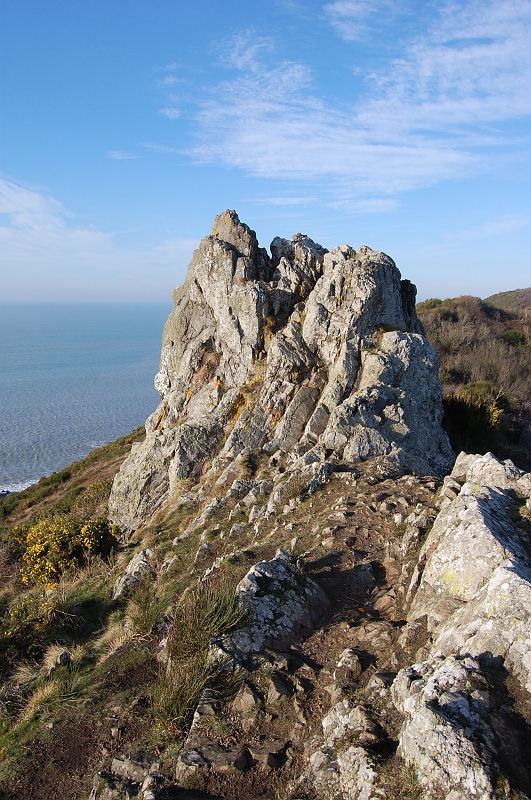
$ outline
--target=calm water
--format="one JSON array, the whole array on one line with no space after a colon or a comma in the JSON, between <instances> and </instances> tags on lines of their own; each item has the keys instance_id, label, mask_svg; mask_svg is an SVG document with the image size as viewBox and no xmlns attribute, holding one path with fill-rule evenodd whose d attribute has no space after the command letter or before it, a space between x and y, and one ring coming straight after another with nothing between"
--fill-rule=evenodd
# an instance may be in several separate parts
<instances>
[{"instance_id":1,"label":"calm water","mask_svg":"<svg viewBox=\"0 0 531 800\"><path fill-rule=\"evenodd\" d=\"M17 490L85 456L91 450L127 433L142 424L158 403L158 395L153 386L153 379L158 369L162 329L171 307L168 303L0 304L0 489Z\"/></svg>"}]
</instances>

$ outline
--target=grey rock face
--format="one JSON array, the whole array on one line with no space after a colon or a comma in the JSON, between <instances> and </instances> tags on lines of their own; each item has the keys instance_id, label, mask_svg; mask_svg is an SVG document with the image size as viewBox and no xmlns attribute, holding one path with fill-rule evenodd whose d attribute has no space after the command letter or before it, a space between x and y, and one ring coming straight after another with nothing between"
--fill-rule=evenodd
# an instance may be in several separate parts
<instances>
[{"instance_id":1,"label":"grey rock face","mask_svg":"<svg viewBox=\"0 0 531 800\"><path fill-rule=\"evenodd\" d=\"M295 786L295 790L311 790L313 796L320 798L337 798L337 800L375 800L386 796L385 791L378 787L378 776L375 762L361 743L372 743L378 740L377 727L363 707L354 705L347 700L340 700L322 720L323 735L310 740L307 744L305 754L308 765Z\"/></svg>"},{"instance_id":2,"label":"grey rock face","mask_svg":"<svg viewBox=\"0 0 531 800\"><path fill-rule=\"evenodd\" d=\"M212 471L223 472L244 451L288 452L309 461L323 461L329 456L354 462L383 456L399 471L406 469L422 474L445 473L454 459L445 433L441 429L442 407L436 354L425 338L414 311L415 287L402 279L392 259L363 245L358 254L345 244L329 252L301 233L288 240L277 238L271 244L271 258L258 245L255 233L241 223L233 210L216 217L212 234L203 240L193 256L184 285L173 292L174 308L164 328L160 370L154 381L162 401L146 423L146 441L136 446L116 477L110 501L110 516L127 534L146 523L162 505L175 501L182 478L200 474L208 460L213 459Z\"/></svg>"},{"instance_id":3,"label":"grey rock face","mask_svg":"<svg viewBox=\"0 0 531 800\"><path fill-rule=\"evenodd\" d=\"M118 578L115 584L113 591L112 599L115 600L129 587L139 582L146 573L152 571L152 566L150 561L154 554L153 549L143 549L134 556L129 563L123 575Z\"/></svg>"},{"instance_id":4,"label":"grey rock face","mask_svg":"<svg viewBox=\"0 0 531 800\"><path fill-rule=\"evenodd\" d=\"M418 781L423 790L422 798L445 797L455 800L491 800L499 795L497 781L499 766L496 761L497 744L489 719L492 709L488 687L478 663L471 658L458 658L451 656L446 659L433 659L401 670L392 687L392 696L398 710L406 716L399 737L399 753L407 763L415 768Z\"/></svg>"},{"instance_id":5,"label":"grey rock face","mask_svg":"<svg viewBox=\"0 0 531 800\"><path fill-rule=\"evenodd\" d=\"M411 622L426 615L429 629L434 632L433 655L466 654L477 656L501 657L525 689L531 693L531 562L528 554L531 543L531 535L523 529L516 527L513 517L515 497L519 495L521 503L531 493L529 476L516 468L511 462L501 462L488 452L483 456L458 456L453 475L467 481L453 501L447 498L421 551L409 591L410 607L407 619Z\"/></svg>"},{"instance_id":6,"label":"grey rock face","mask_svg":"<svg viewBox=\"0 0 531 800\"><path fill-rule=\"evenodd\" d=\"M279 548L274 559L254 565L236 588L236 600L240 602L246 613L245 621L236 628L213 641L211 658L222 661L229 654L232 663L240 664L269 647L280 649L288 648L296 638L309 634L318 618L329 605L329 601L322 589L311 579L303 574L292 556Z\"/></svg>"}]
</instances>

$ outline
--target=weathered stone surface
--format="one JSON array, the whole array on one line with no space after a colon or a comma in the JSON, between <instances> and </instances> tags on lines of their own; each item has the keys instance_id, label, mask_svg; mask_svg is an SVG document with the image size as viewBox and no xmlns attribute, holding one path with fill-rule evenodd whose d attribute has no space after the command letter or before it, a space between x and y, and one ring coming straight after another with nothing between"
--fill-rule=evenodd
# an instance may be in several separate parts
<instances>
[{"instance_id":1,"label":"weathered stone surface","mask_svg":"<svg viewBox=\"0 0 531 800\"><path fill-rule=\"evenodd\" d=\"M164 329L160 368L155 381L162 402L146 423L146 440L135 446L116 477L109 503L111 517L126 534L148 522L162 505L175 503L183 479L200 473L206 461L214 457L212 469L218 479L229 484L238 478L237 456L245 451L287 452L310 463L324 461L331 450L335 458L353 462L374 458L387 459L378 469L391 472L445 473L453 458L446 435L441 429L442 407L436 355L424 337L414 309L415 288L403 280L392 259L365 246L357 253L346 244L329 252L300 233L290 241L278 238L271 243L271 258L258 245L255 234L230 210L215 219L212 235L205 238L194 254L183 286L174 292L174 308Z\"/></svg>"},{"instance_id":2,"label":"weathered stone surface","mask_svg":"<svg viewBox=\"0 0 531 800\"><path fill-rule=\"evenodd\" d=\"M139 582L144 574L152 570L150 561L154 554L153 549L143 549L134 556L129 563L123 575L118 578L115 584L113 592L113 600L117 599L123 592L127 588Z\"/></svg>"},{"instance_id":3,"label":"weathered stone surface","mask_svg":"<svg viewBox=\"0 0 531 800\"><path fill-rule=\"evenodd\" d=\"M503 564L496 568L487 584L466 606L451 616L441 627L433 645L432 652L444 654L453 653L469 653L475 656L486 654L493 657L502 657L505 667L512 672L531 695L531 569L522 565Z\"/></svg>"},{"instance_id":4,"label":"weathered stone surface","mask_svg":"<svg viewBox=\"0 0 531 800\"><path fill-rule=\"evenodd\" d=\"M295 785L294 789L296 797L297 789L311 792L311 796L324 799L333 798L337 800L375 800L386 797L385 791L378 787L377 768L374 760L360 743L377 741L380 731L364 708L352 704L346 700L340 700L322 720L323 736L309 741L305 749L305 755L308 765Z\"/></svg>"},{"instance_id":5,"label":"weathered stone surface","mask_svg":"<svg viewBox=\"0 0 531 800\"><path fill-rule=\"evenodd\" d=\"M412 621L427 616L428 628L434 632L432 655L468 654L502 659L526 690L531 693L531 563L528 552L531 543L529 535L516 528L511 512L514 507L513 488L523 494L529 477L510 462L501 462L488 452L485 456L459 456L454 469L456 476L472 481L464 484L458 496L442 509L421 551L409 590L410 607L407 620Z\"/></svg>"},{"instance_id":6,"label":"weathered stone surface","mask_svg":"<svg viewBox=\"0 0 531 800\"><path fill-rule=\"evenodd\" d=\"M466 483L457 498L440 512L419 556L419 561L411 582L410 593L413 597L408 616L410 622L427 614L430 631L436 629L455 610L471 600L490 579L495 569L506 562L508 566L528 561L525 551L509 517L510 498L500 489Z\"/></svg>"},{"instance_id":7,"label":"weathered stone surface","mask_svg":"<svg viewBox=\"0 0 531 800\"><path fill-rule=\"evenodd\" d=\"M493 708L487 682L483 676L478 662L470 658L458 658L451 656L446 659L433 659L401 670L392 687L392 696L398 710L406 716L399 737L399 753L409 765L414 767L424 798L438 798L443 796L452 800L492 800L500 795L499 765L496 756L497 747L494 732L488 720Z\"/></svg>"},{"instance_id":8,"label":"weathered stone surface","mask_svg":"<svg viewBox=\"0 0 531 800\"><path fill-rule=\"evenodd\" d=\"M221 660L228 655L235 664L244 664L255 655L270 647L280 649L288 647L296 637L308 635L317 619L330 603L321 588L301 571L295 559L287 552L279 549L274 559L254 565L237 587L236 598L242 605L246 613L246 618L239 626L214 640L212 644L213 657Z\"/></svg>"}]
</instances>

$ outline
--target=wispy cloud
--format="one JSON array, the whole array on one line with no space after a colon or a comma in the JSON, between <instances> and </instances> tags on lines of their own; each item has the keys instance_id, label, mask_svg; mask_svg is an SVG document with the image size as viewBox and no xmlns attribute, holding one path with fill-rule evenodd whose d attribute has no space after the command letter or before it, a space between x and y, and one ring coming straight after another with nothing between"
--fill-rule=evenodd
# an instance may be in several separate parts
<instances>
[{"instance_id":1,"label":"wispy cloud","mask_svg":"<svg viewBox=\"0 0 531 800\"><path fill-rule=\"evenodd\" d=\"M250 202L257 202L277 206L293 206L310 205L318 201L318 196L307 196L303 195L301 196L274 196L256 197Z\"/></svg>"},{"instance_id":2,"label":"wispy cloud","mask_svg":"<svg viewBox=\"0 0 531 800\"><path fill-rule=\"evenodd\" d=\"M351 104L332 102L314 92L312 72L304 63L274 61L273 44L246 33L234 38L224 53L225 64L240 71L237 77L217 85L203 102L199 117L199 141L188 151L198 160L220 162L258 176L313 181L320 186L320 193L339 194L345 198L386 196L489 169L505 146L514 147L515 142L503 133L506 123L531 114L531 0L470 0L466 2L441 4L429 27L403 47L403 56L366 78L367 91ZM372 3L343 1L326 4L323 11L334 24L368 25L376 13L403 11L403 6L388 0ZM355 38L354 27L348 36L344 27L339 31L344 38Z\"/></svg>"},{"instance_id":3,"label":"wispy cloud","mask_svg":"<svg viewBox=\"0 0 531 800\"><path fill-rule=\"evenodd\" d=\"M164 78L160 80L160 84L164 86L168 86L183 83L185 80L174 75L169 75Z\"/></svg>"},{"instance_id":4,"label":"wispy cloud","mask_svg":"<svg viewBox=\"0 0 531 800\"><path fill-rule=\"evenodd\" d=\"M76 225L72 214L57 200L41 189L21 185L12 179L0 177L0 213L4 218L0 224L0 269L2 273L2 299L24 300L65 299L163 299L184 277L186 265L198 241L191 239L172 239L149 250L137 250L121 248L113 241L113 234L100 231L93 226Z\"/></svg>"},{"instance_id":5,"label":"wispy cloud","mask_svg":"<svg viewBox=\"0 0 531 800\"><path fill-rule=\"evenodd\" d=\"M387 22L400 10L400 4L395 0L338 0L325 5L323 11L326 18L341 37L348 41L354 41L366 35L367 31L384 17Z\"/></svg>"},{"instance_id":6,"label":"wispy cloud","mask_svg":"<svg viewBox=\"0 0 531 800\"><path fill-rule=\"evenodd\" d=\"M181 115L180 109L175 107L166 107L161 109L160 108L160 113L166 116L171 119L175 119Z\"/></svg>"},{"instance_id":7,"label":"wispy cloud","mask_svg":"<svg viewBox=\"0 0 531 800\"><path fill-rule=\"evenodd\" d=\"M168 146L160 143L154 142L139 142L140 146L155 152L164 153L182 153L181 149Z\"/></svg>"},{"instance_id":8,"label":"wispy cloud","mask_svg":"<svg viewBox=\"0 0 531 800\"><path fill-rule=\"evenodd\" d=\"M108 151L106 157L111 159L118 160L126 160L139 158L139 156L135 154L117 150Z\"/></svg>"},{"instance_id":9,"label":"wispy cloud","mask_svg":"<svg viewBox=\"0 0 531 800\"><path fill-rule=\"evenodd\" d=\"M483 239L486 237L499 236L519 230L531 227L531 214L521 214L505 216L484 222L479 225L469 229L454 232L452 235L453 240L457 239L465 241Z\"/></svg>"}]
</instances>

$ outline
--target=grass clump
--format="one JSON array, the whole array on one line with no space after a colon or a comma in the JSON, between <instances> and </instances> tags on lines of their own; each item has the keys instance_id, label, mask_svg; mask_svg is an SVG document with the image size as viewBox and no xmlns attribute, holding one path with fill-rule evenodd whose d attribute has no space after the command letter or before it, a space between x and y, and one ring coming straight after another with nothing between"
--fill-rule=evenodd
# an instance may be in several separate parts
<instances>
[{"instance_id":1,"label":"grass clump","mask_svg":"<svg viewBox=\"0 0 531 800\"><path fill-rule=\"evenodd\" d=\"M152 632L160 618L167 610L173 596L172 585L164 586L157 591L157 586L145 578L136 589L127 606L126 615L129 620L131 629L136 636L149 636Z\"/></svg>"},{"instance_id":2,"label":"grass clump","mask_svg":"<svg viewBox=\"0 0 531 800\"><path fill-rule=\"evenodd\" d=\"M189 725L204 686L211 673L208 654L210 640L237 624L243 616L243 609L234 601L234 585L223 583L216 587L206 584L201 584L185 594L175 611L168 637L169 666L159 678L153 689L153 713L161 726L171 730L184 731Z\"/></svg>"}]
</instances>

